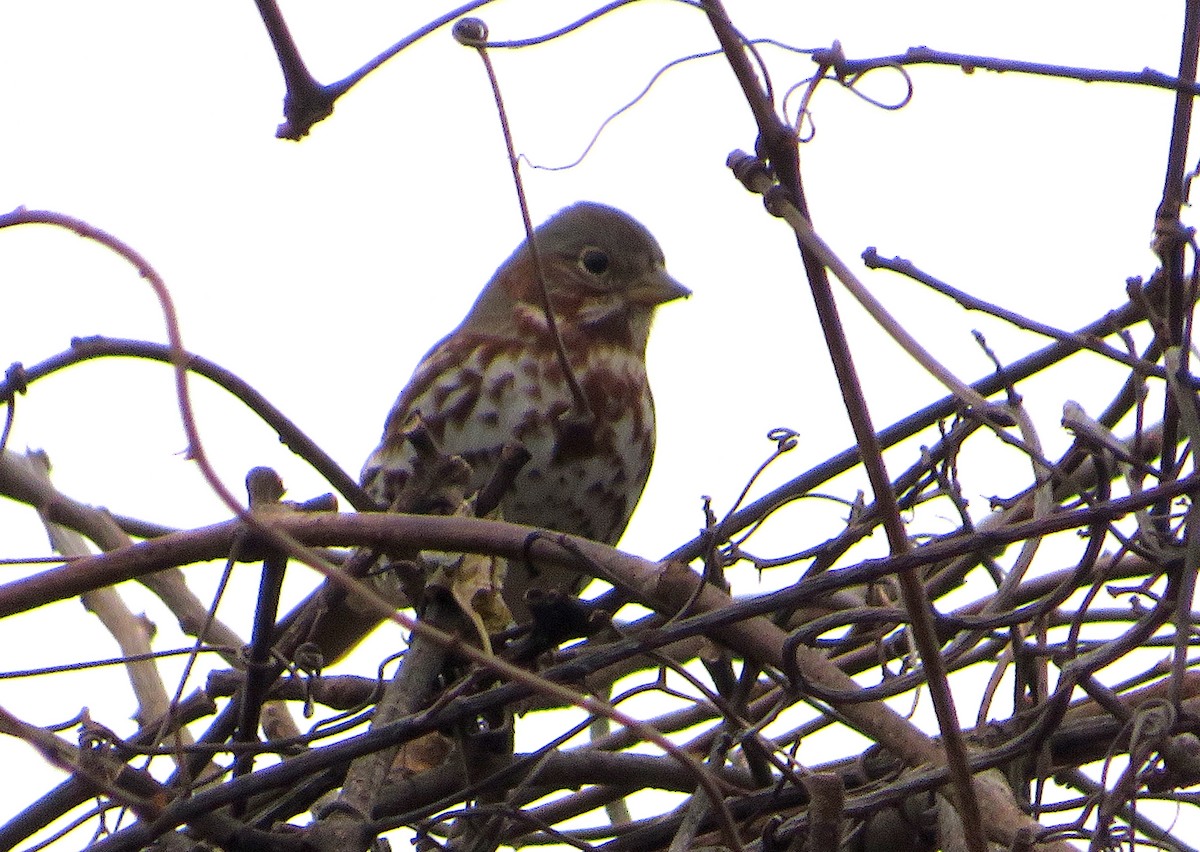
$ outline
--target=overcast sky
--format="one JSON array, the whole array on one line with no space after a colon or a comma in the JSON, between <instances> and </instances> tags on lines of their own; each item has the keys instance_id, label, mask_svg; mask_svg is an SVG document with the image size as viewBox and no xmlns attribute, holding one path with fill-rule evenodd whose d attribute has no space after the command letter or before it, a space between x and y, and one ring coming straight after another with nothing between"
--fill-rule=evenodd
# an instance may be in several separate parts
<instances>
[{"instance_id":1,"label":"overcast sky","mask_svg":"<svg viewBox=\"0 0 1200 852\"><path fill-rule=\"evenodd\" d=\"M440 30L369 75L301 144L274 139L284 86L253 3L80 2L0 3L0 79L6 80L0 152L0 212L22 205L75 215L135 246L165 278L180 311L185 345L248 379L354 474L376 442L387 410L423 352L459 320L491 273L523 236L489 88L477 56ZM815 226L893 312L966 381L990 371L970 332L980 328L1003 360L1014 360L1044 342L958 308L894 275L863 271L857 257L868 246L906 257L947 282L1058 327L1075 328L1122 303L1126 279L1154 271L1149 242L1162 182L1174 96L1168 91L924 66L910 69L915 95L902 111L884 111L827 82L812 103L815 134L801 155ZM566 171L524 171L535 222L580 198L623 207L658 235L672 273L696 294L660 311L648 356L659 415L659 449L649 488L621 546L653 559L691 538L702 522L702 495L722 514L771 448L766 431L784 425L800 432L801 446L765 476L758 494L852 443L790 233L732 178L723 164L731 149L753 150L755 129L725 60L716 56L671 68L642 102L610 124L582 165ZM902 52L911 45L1029 61L1174 74L1178 60L1182 3L819 3L727 1L743 33L813 49L839 39L851 59ZM186 458L168 371L160 366L96 361L34 386L19 402L10 447L46 449L60 489L77 498L162 523L193 527L228 517ZM666 62L716 46L702 14L681 3L648 1L620 11L553 45L494 54L519 149L539 165L574 161L605 117L629 101ZM63 231L26 226L0 232L0 363L35 363L66 347L71 337L96 334L165 340L160 314L146 282L104 250ZM283 11L315 77L337 80L449 6L358 1L341 3L283 2ZM297 500L329 489L235 401L196 381L200 430L218 471L237 493L250 466L274 465ZM71 718L85 700L95 716L126 734L133 705L112 671L0 683L0 705L38 725ZM847 300L841 301L877 427L882 427L943 393ZM5 670L115 654L115 644L70 602L0 624ZM1051 457L1070 439L1054 427L1068 396L1095 414L1116 389L1122 373L1079 359L1056 380L1025 388ZM495 40L536 35L570 21L586 4L510 2L481 10ZM0 757L22 789L0 793L1 820L63 777L19 742L0 739ZM7 556L47 553L36 515L26 507L0 504L0 541ZM803 548L831 532L778 524L757 542L767 554ZM762 47L779 92L811 73L809 58ZM987 495L1019 489L1029 467L991 470L969 496L984 514ZM899 74L881 70L862 86L886 102L904 91ZM176 630L160 606L136 589L128 596L169 634ZM289 604L314 582L301 568L288 586ZM196 587L211 590L216 568L197 571ZM249 571L238 589L247 608L254 580ZM223 615L248 630L236 600ZM862 483L850 478L839 491L849 498Z\"/></svg>"}]
</instances>

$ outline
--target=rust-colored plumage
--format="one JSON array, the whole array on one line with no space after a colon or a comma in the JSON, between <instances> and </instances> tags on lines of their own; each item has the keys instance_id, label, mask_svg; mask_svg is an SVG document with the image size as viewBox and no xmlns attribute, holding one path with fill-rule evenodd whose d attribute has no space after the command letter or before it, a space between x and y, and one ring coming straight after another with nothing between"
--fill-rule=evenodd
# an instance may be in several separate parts
<instances>
[{"instance_id":1,"label":"rust-colored plumage","mask_svg":"<svg viewBox=\"0 0 1200 852\"><path fill-rule=\"evenodd\" d=\"M501 503L505 519L615 544L623 532L647 480L655 445L654 409L645 369L645 350L653 313L659 304L688 295L688 291L665 272L662 251L649 231L620 210L593 203L580 203L564 209L534 231L557 327L573 374L587 402L587 412L581 411L561 365L545 313L532 253L523 243L492 277L461 325L426 354L389 414L381 444L369 458L362 474L363 484L379 502L390 504L412 467L413 453L400 431L418 411L443 452L460 455L472 466L474 489L487 482L505 443L521 443L532 454ZM533 584L576 592L579 579L576 575L529 574L519 568L509 572L504 598L519 620L526 612L522 595Z\"/></svg>"}]
</instances>

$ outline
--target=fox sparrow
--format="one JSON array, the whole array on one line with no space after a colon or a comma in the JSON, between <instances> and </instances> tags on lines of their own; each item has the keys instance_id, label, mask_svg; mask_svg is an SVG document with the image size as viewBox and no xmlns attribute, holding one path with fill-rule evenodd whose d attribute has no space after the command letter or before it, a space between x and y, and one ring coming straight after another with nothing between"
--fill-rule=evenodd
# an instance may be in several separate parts
<instances>
[{"instance_id":1,"label":"fox sparrow","mask_svg":"<svg viewBox=\"0 0 1200 852\"><path fill-rule=\"evenodd\" d=\"M460 455L472 468L471 492L489 481L505 444L522 444L531 454L500 503L505 520L616 544L646 484L655 445L654 410L645 368L645 349L655 307L690 293L665 272L662 249L646 228L620 210L586 201L562 210L534 231L549 302L569 369L565 372L552 325L548 319L534 254L524 242L489 281L461 324L424 357L387 418L382 441L365 465L361 482L378 502L390 506L412 469L416 453L403 432L417 413L443 453ZM523 598L530 586L576 593L583 578L571 572L531 574L524 566L512 566L504 583L504 600L519 622L529 614Z\"/></svg>"}]
</instances>

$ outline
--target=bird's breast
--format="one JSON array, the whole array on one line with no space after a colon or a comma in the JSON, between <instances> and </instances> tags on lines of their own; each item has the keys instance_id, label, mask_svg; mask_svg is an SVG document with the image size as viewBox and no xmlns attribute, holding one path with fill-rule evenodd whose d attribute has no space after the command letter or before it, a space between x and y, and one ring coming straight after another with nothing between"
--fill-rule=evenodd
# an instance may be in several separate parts
<instances>
[{"instance_id":1,"label":"bird's breast","mask_svg":"<svg viewBox=\"0 0 1200 852\"><path fill-rule=\"evenodd\" d=\"M572 371L586 398L589 411L579 411L557 355L518 345L502 346L490 340L463 352L455 367L428 378L421 393L407 401L402 420L418 410L444 452L463 456L473 469L473 487L481 487L491 476L503 445L510 443L522 444L531 454L502 504L507 520L613 542L626 524L648 476L654 445L654 414L643 359L620 347L593 347L572 363ZM382 461L384 465L411 465L410 449Z\"/></svg>"}]
</instances>

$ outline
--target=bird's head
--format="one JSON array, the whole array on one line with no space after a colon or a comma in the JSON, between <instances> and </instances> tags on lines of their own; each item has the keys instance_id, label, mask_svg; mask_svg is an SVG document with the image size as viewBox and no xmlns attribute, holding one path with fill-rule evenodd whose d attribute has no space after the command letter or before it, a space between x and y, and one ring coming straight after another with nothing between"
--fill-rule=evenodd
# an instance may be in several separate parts
<instances>
[{"instance_id":1,"label":"bird's head","mask_svg":"<svg viewBox=\"0 0 1200 852\"><path fill-rule=\"evenodd\" d=\"M549 299L565 341L578 334L579 342L602 341L628 347L637 353L644 353L654 309L660 304L690 295L690 291L666 273L663 252L652 234L632 217L614 208L591 202L580 202L557 213L534 231ZM547 326L539 278L533 255L526 240L498 270L466 318L463 327L489 334L524 337L544 333Z\"/></svg>"}]
</instances>

